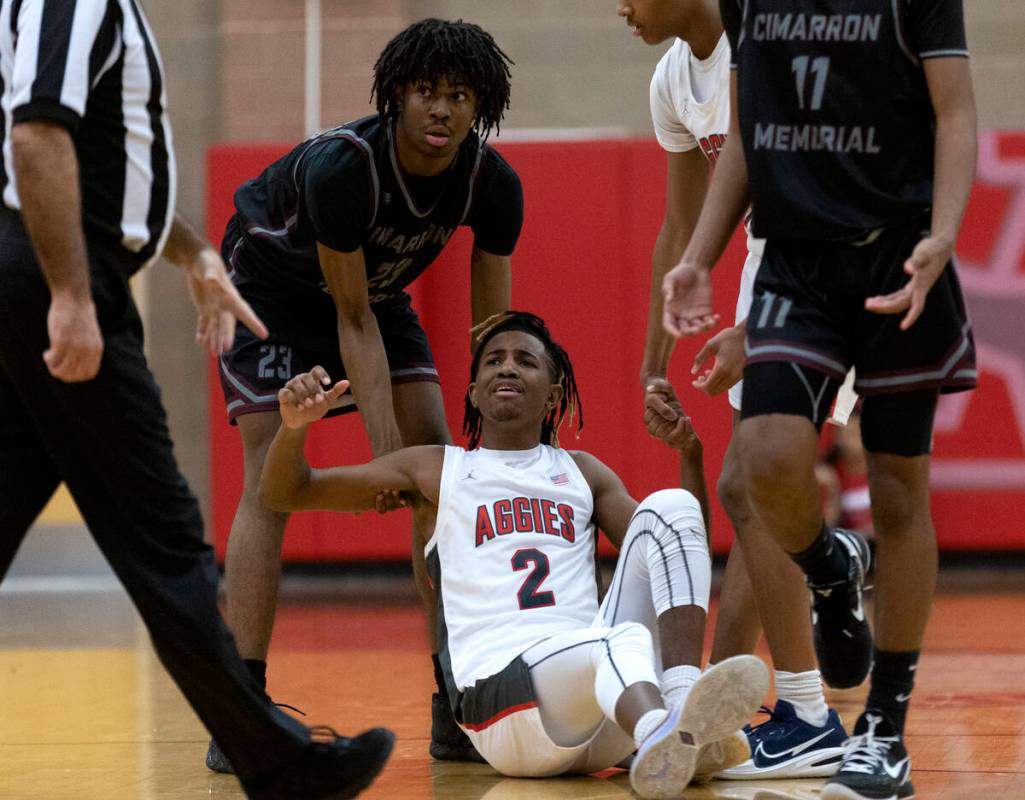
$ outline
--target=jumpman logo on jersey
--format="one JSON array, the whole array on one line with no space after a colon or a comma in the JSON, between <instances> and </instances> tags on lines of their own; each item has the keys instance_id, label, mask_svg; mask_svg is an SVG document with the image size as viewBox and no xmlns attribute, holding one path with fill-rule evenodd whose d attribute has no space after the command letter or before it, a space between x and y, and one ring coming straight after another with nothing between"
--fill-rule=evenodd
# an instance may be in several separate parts
<instances>
[{"instance_id":1,"label":"jumpman logo on jersey","mask_svg":"<svg viewBox=\"0 0 1025 800\"><path fill-rule=\"evenodd\" d=\"M472 480L476 480L476 476L474 474L474 470L470 469L467 474L460 479L461 481Z\"/></svg>"}]
</instances>

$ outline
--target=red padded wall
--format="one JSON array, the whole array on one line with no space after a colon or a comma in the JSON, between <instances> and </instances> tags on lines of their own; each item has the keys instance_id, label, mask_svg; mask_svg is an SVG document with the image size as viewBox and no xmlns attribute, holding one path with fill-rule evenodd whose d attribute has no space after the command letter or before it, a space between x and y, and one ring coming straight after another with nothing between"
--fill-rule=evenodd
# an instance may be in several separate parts
<instances>
[{"instance_id":1,"label":"red padded wall","mask_svg":"<svg viewBox=\"0 0 1025 800\"><path fill-rule=\"evenodd\" d=\"M578 441L564 435L563 446L590 450L615 469L636 496L676 483L678 463L672 453L648 437L641 423L642 395L638 379L646 315L650 253L661 220L664 200L664 156L652 140L506 143L498 147L522 177L525 195L526 223L514 259L514 305L543 315L573 358L584 403L585 427ZM948 549L1025 548L1025 355L1025 336L1019 323L985 324L1000 301L1025 301L1025 134L984 134L980 150L980 174L959 242L961 273L970 306L976 314L982 378L979 391L943 402L937 426L934 477L934 513L941 546ZM414 302L429 333L442 381L450 429L458 437L469 358L469 235L461 230L435 265L412 287ZM285 559L306 561L406 558L409 552L409 515L401 512L388 516L309 513L293 517L286 536ZM222 554L243 479L238 431L227 425L214 362L210 392L213 529L218 552ZM233 188L287 150L283 145L231 145L212 148L208 156L208 232L218 242L232 210ZM681 342L671 372L705 445L706 469L713 488L729 435L729 409L724 397L711 399L689 388L689 365L699 340ZM308 450L313 465L360 461L371 453L356 415L317 424ZM715 274L717 312L731 321L744 243L738 233ZM726 550L733 536L721 508L714 502L713 540L716 551Z\"/></svg>"}]
</instances>

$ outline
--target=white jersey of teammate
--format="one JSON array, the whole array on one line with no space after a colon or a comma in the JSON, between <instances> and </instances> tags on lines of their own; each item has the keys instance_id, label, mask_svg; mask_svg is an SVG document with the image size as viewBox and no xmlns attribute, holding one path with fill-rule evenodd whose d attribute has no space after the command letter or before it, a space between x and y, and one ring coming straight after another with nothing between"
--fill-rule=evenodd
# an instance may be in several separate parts
<instances>
[{"instance_id":1,"label":"white jersey of teammate","mask_svg":"<svg viewBox=\"0 0 1025 800\"><path fill-rule=\"evenodd\" d=\"M424 548L440 599L452 678L459 691L498 672L536 642L559 632L591 627L599 610L595 560L596 532L592 522L593 500L589 485L568 452L540 444L529 451L466 450L448 445L445 450L435 533Z\"/></svg>"},{"instance_id":2,"label":"white jersey of teammate","mask_svg":"<svg viewBox=\"0 0 1025 800\"><path fill-rule=\"evenodd\" d=\"M730 121L730 49L725 32L707 59L697 59L686 42L679 38L657 64L651 83L649 94L651 114L656 137L663 149L673 153L686 152L699 147L711 166L714 166L725 143ZM743 267L734 320L738 324L748 316L753 296L753 285L766 242L749 235L747 241L748 253ZM852 389L853 374L849 374L837 397L831 420L840 424L845 424L857 398ZM729 389L729 403L738 411L741 405L742 381Z\"/></svg>"}]
</instances>

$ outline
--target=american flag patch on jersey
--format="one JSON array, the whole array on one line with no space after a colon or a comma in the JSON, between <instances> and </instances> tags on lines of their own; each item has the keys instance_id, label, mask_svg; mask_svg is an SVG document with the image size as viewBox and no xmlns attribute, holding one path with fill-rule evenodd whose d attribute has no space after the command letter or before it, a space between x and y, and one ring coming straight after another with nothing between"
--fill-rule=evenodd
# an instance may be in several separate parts
<instances>
[{"instance_id":1,"label":"american flag patch on jersey","mask_svg":"<svg viewBox=\"0 0 1025 800\"><path fill-rule=\"evenodd\" d=\"M550 478L554 485L564 485L569 483L569 478L567 473L558 473L560 474L551 475Z\"/></svg>"}]
</instances>

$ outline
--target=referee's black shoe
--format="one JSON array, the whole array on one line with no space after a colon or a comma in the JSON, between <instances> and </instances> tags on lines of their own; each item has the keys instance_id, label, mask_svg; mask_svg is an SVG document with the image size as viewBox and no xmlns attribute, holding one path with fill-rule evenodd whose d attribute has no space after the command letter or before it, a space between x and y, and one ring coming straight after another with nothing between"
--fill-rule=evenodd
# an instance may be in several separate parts
<instances>
[{"instance_id":1,"label":"referee's black shoe","mask_svg":"<svg viewBox=\"0 0 1025 800\"><path fill-rule=\"evenodd\" d=\"M910 779L911 764L901 735L882 712L869 708L859 717L852 735L845 745L845 750L839 770L824 786L822 800L908 800L914 797L914 789Z\"/></svg>"},{"instance_id":2,"label":"referee's black shoe","mask_svg":"<svg viewBox=\"0 0 1025 800\"><path fill-rule=\"evenodd\" d=\"M211 737L205 759L205 763L208 769L212 771L224 774L234 774L235 771L227 756L222 751L216 739Z\"/></svg>"},{"instance_id":3,"label":"referee's black shoe","mask_svg":"<svg viewBox=\"0 0 1025 800\"><path fill-rule=\"evenodd\" d=\"M844 580L827 584L807 583L812 596L812 615L815 649L822 677L826 684L834 688L849 688L861 685L870 670L872 658L872 634L866 618L863 601L865 578L871 566L871 553L864 536L854 531L834 529L835 544L846 549L848 556L848 575Z\"/></svg>"},{"instance_id":4,"label":"referee's black shoe","mask_svg":"<svg viewBox=\"0 0 1025 800\"><path fill-rule=\"evenodd\" d=\"M432 715L431 738L429 753L434 759L441 760L485 763L485 759L476 750L465 733L457 724L448 701L438 693L433 693L432 698Z\"/></svg>"},{"instance_id":5,"label":"referee's black shoe","mask_svg":"<svg viewBox=\"0 0 1025 800\"><path fill-rule=\"evenodd\" d=\"M383 728L371 729L351 738L339 735L331 728L319 726L310 730L315 737L301 754L298 759L274 770L269 775L245 782L246 795L252 800L347 800L355 797L368 787L383 767L393 748L395 737L391 731Z\"/></svg>"},{"instance_id":6,"label":"referee's black shoe","mask_svg":"<svg viewBox=\"0 0 1025 800\"><path fill-rule=\"evenodd\" d=\"M223 752L215 738L211 738L205 759L205 764L209 770L223 774L235 774L235 770L228 758ZM290 710L304 717L306 716L305 712L287 703L274 703L277 707Z\"/></svg>"}]
</instances>

